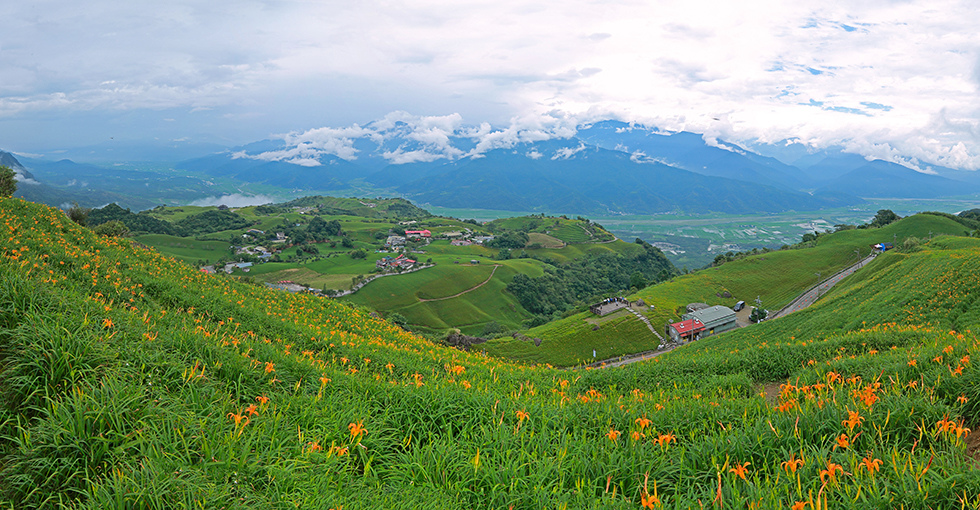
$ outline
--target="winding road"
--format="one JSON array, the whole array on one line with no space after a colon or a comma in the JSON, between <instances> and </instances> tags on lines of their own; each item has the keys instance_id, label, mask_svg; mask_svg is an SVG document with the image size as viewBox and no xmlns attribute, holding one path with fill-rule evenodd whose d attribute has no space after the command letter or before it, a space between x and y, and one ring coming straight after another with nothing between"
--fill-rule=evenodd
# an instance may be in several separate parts
<instances>
[{"instance_id":1,"label":"winding road","mask_svg":"<svg viewBox=\"0 0 980 510\"><path fill-rule=\"evenodd\" d=\"M875 258L875 254L871 254L857 263L844 269L809 289L796 298L788 305L774 314L771 319L778 318L803 309L811 305L824 293L843 279L866 265ZM584 366L584 368L614 368L650 359L671 351L681 345L675 345L663 350L651 351L598 361Z\"/></svg>"}]
</instances>

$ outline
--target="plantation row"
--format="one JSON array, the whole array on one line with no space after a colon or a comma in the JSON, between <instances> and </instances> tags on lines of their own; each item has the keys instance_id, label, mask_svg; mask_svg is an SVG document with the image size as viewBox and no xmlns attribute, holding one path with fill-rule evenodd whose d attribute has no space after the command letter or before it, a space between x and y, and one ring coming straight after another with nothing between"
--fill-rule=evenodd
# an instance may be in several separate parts
<instances>
[{"instance_id":1,"label":"plantation row","mask_svg":"<svg viewBox=\"0 0 980 510\"><path fill-rule=\"evenodd\" d=\"M712 339L624 369L567 371L518 365L434 345L354 306L308 296L286 294L210 276L122 240L99 237L71 223L59 211L13 199L0 199L0 507L8 508L594 508L971 508L980 505L980 475L967 449L980 402L976 302L968 292L977 285L979 243L964 238L938 238L917 253L883 255L863 273L807 311ZM841 309L856 310L843 319Z\"/></svg>"}]
</instances>

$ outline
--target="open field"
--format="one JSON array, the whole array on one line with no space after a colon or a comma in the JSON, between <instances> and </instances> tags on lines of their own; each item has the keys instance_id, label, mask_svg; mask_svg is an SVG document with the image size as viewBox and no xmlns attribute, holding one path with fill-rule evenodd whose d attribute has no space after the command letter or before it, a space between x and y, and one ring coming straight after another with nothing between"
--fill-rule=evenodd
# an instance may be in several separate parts
<instances>
[{"instance_id":1,"label":"open field","mask_svg":"<svg viewBox=\"0 0 980 510\"><path fill-rule=\"evenodd\" d=\"M474 266L468 263L454 264L440 255L433 256L437 263L435 267L408 274L375 280L356 293L343 299L388 312L396 312L405 316L411 328L426 331L437 331L453 328L458 328L469 334L479 334L487 323L496 322L510 329L519 328L522 321L530 316L504 288L514 275L520 273L539 276L542 272L541 263L532 259L517 259L502 261L486 261ZM463 292L460 296L443 299ZM492 271L494 276L488 280ZM435 299L439 301L421 301Z\"/></svg>"},{"instance_id":2,"label":"open field","mask_svg":"<svg viewBox=\"0 0 980 510\"><path fill-rule=\"evenodd\" d=\"M157 249L163 253L193 265L201 264L206 260L214 261L223 256L229 256L230 243L218 240L199 241L192 238L177 237L159 234L148 234L136 237L137 241Z\"/></svg>"}]
</instances>

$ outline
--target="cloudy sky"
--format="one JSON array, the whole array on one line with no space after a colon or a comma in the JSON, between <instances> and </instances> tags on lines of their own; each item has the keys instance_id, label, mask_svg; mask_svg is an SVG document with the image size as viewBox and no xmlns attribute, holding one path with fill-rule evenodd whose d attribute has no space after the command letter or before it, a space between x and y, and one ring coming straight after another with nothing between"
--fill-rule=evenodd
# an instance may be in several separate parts
<instances>
[{"instance_id":1,"label":"cloudy sky","mask_svg":"<svg viewBox=\"0 0 980 510\"><path fill-rule=\"evenodd\" d=\"M865 155L969 169L980 169L980 29L980 3L975 0L701 1L476 0L358 1L206 1L37 0L0 4L0 149L34 153L119 139L189 140L240 144L280 134L363 125L396 111L476 126L486 123L500 129L524 125L563 134L578 124L605 118L634 121L671 130L684 129L743 143L797 138L817 147L838 144Z\"/></svg>"}]
</instances>

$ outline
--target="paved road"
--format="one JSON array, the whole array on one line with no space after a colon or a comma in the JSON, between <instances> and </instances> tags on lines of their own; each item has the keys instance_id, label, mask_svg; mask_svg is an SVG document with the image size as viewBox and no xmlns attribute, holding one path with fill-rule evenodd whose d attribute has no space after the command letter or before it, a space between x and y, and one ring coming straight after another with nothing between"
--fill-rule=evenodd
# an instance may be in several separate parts
<instances>
[{"instance_id":1,"label":"paved road","mask_svg":"<svg viewBox=\"0 0 980 510\"><path fill-rule=\"evenodd\" d=\"M839 272L813 287L793 300L790 304L773 314L771 318L778 318L803 309L813 304L821 295L825 293L844 278L850 275L874 259L874 253L859 262Z\"/></svg>"}]
</instances>

